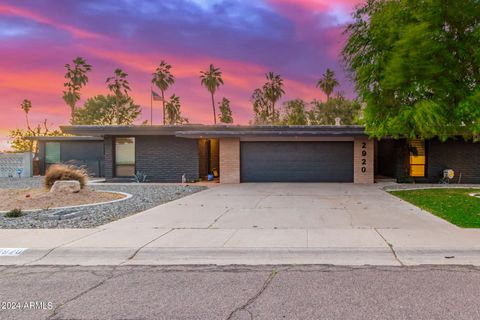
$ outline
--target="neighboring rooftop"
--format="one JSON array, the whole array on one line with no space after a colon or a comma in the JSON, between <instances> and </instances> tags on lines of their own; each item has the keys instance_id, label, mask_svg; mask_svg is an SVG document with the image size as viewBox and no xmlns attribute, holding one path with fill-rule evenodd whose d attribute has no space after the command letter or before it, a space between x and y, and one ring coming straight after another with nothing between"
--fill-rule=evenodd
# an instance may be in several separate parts
<instances>
[{"instance_id":1,"label":"neighboring rooftop","mask_svg":"<svg viewBox=\"0 0 480 320\"><path fill-rule=\"evenodd\" d=\"M25 138L29 140L48 141L104 141L103 137L95 136L29 136Z\"/></svg>"}]
</instances>

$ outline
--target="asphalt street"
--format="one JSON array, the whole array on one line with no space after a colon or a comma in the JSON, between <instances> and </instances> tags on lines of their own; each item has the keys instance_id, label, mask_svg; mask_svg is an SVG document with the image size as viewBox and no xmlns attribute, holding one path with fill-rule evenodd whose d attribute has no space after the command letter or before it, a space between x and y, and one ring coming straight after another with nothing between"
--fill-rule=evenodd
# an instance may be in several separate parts
<instances>
[{"instance_id":1,"label":"asphalt street","mask_svg":"<svg viewBox=\"0 0 480 320\"><path fill-rule=\"evenodd\" d=\"M293 266L166 266L78 267L43 266L0 267L0 319L265 319L480 319L480 268L463 266L375 267Z\"/></svg>"}]
</instances>

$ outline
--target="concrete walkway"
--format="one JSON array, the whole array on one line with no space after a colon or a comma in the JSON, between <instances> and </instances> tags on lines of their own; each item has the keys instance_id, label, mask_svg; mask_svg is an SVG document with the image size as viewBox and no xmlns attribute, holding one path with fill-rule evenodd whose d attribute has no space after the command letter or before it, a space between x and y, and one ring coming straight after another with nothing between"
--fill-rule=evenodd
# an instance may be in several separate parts
<instances>
[{"instance_id":1,"label":"concrete walkway","mask_svg":"<svg viewBox=\"0 0 480 320\"><path fill-rule=\"evenodd\" d=\"M381 190L380 185L364 186L349 184L273 184L258 184L220 185L199 193L156 207L139 214L108 224L96 229L0 230L0 248L29 248L19 256L9 257L0 256L0 264L66 264L70 265L189 264L303 264L374 265L459 264L480 265L480 230L458 228Z\"/></svg>"}]
</instances>

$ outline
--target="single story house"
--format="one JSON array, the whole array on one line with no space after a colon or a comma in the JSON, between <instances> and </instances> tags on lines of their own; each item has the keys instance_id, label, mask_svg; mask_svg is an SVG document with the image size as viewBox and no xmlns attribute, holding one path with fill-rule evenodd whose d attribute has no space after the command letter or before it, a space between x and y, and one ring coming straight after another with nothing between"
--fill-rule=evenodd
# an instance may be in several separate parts
<instances>
[{"instance_id":1,"label":"single story house","mask_svg":"<svg viewBox=\"0 0 480 320\"><path fill-rule=\"evenodd\" d=\"M139 171L146 175L148 181L169 182L181 182L183 177L190 181L201 179L211 172L218 173L221 183L259 182L350 182L371 185L377 176L401 180L409 175L419 182L438 182L444 169L453 169L456 174L453 182L480 183L480 144L458 138L442 142L436 139L408 141L404 139L370 139L363 126L254 126L232 125L179 125L88 126L78 125L61 127L62 131L73 136L62 138L40 138L40 161L45 164L72 161L94 167L94 171L108 180L130 177Z\"/></svg>"}]
</instances>

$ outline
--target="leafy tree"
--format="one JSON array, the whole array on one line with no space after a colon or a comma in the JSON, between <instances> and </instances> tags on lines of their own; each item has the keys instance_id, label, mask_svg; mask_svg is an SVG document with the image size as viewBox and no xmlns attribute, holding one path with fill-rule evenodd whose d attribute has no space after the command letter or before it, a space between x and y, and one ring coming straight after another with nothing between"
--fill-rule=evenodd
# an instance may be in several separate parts
<instances>
[{"instance_id":1,"label":"leafy tree","mask_svg":"<svg viewBox=\"0 0 480 320\"><path fill-rule=\"evenodd\" d=\"M335 125L335 118L339 118L342 125L352 125L360 123L361 110L361 106L359 102L346 99L343 95L339 93L325 102L321 102L315 99L312 103L312 108L307 113L308 122L313 125Z\"/></svg>"},{"instance_id":2,"label":"leafy tree","mask_svg":"<svg viewBox=\"0 0 480 320\"><path fill-rule=\"evenodd\" d=\"M119 101L114 95L97 95L97 96L87 99L83 107L76 110L75 117L75 123L81 125L128 125L133 123L137 119L141 112L141 107L134 103L133 99L127 96L122 96Z\"/></svg>"},{"instance_id":3,"label":"leafy tree","mask_svg":"<svg viewBox=\"0 0 480 320\"><path fill-rule=\"evenodd\" d=\"M9 131L10 144L13 149L17 152L33 152L35 158L38 153L38 146L37 142L33 140L27 139L28 137L49 136L54 136L63 135L62 131L56 130L51 130L48 125L47 118L43 122L32 128L28 118L28 114L32 108L32 104L30 100L24 99L21 105L21 109L25 112L27 129L19 128L14 129Z\"/></svg>"},{"instance_id":4,"label":"leafy tree","mask_svg":"<svg viewBox=\"0 0 480 320\"><path fill-rule=\"evenodd\" d=\"M412 0L369 0L355 11L353 15L354 20L345 30L348 40L343 50L343 57L355 83L357 91L361 99L366 102L365 119L367 129L373 136L380 137L386 136L429 139L436 136L443 139L459 134L469 137L477 137L480 133L480 50L480 6L477 0L432 0L428 1Z\"/></svg>"},{"instance_id":5,"label":"leafy tree","mask_svg":"<svg viewBox=\"0 0 480 320\"><path fill-rule=\"evenodd\" d=\"M283 88L283 80L280 75L276 74L272 72L270 72L265 75L267 80L263 87L263 92L266 99L270 102L270 106L267 110L267 116L271 116L271 122L274 123L278 120L278 114L275 109L275 104L281 97L285 92Z\"/></svg>"},{"instance_id":6,"label":"leafy tree","mask_svg":"<svg viewBox=\"0 0 480 320\"><path fill-rule=\"evenodd\" d=\"M117 109L121 109L121 104L125 102L125 97L128 97L128 92L131 91L129 83L127 79L128 74L121 69L117 68L114 72L114 76L106 78L106 83L109 90L111 91L115 98L115 104Z\"/></svg>"},{"instance_id":7,"label":"leafy tree","mask_svg":"<svg viewBox=\"0 0 480 320\"><path fill-rule=\"evenodd\" d=\"M75 111L76 104L80 99L80 89L88 83L88 78L87 73L92 70L92 66L87 63L85 59L81 57L78 57L73 60L73 65L68 64L64 65L67 70L65 76L66 82L64 83L65 91L63 91L63 99L70 108L71 114L71 123L73 123Z\"/></svg>"},{"instance_id":8,"label":"leafy tree","mask_svg":"<svg viewBox=\"0 0 480 320\"><path fill-rule=\"evenodd\" d=\"M219 120L220 122L228 124L233 123L232 111L231 110L230 105L230 101L226 98L224 97L219 105L220 114L219 116Z\"/></svg>"},{"instance_id":9,"label":"leafy tree","mask_svg":"<svg viewBox=\"0 0 480 320\"><path fill-rule=\"evenodd\" d=\"M327 101L328 101L335 88L339 84L336 78L335 79L335 74L333 70L327 68L326 72L322 75L322 78L318 81L316 86L322 90L326 95L327 97Z\"/></svg>"},{"instance_id":10,"label":"leafy tree","mask_svg":"<svg viewBox=\"0 0 480 320\"><path fill-rule=\"evenodd\" d=\"M219 68L215 68L213 64L210 64L209 70L200 72L201 74L200 78L201 80L201 85L207 88L207 89L211 94L213 112L214 124L216 124L216 111L215 106L214 95L216 91L220 86L224 84L222 77L222 73Z\"/></svg>"},{"instance_id":11,"label":"leafy tree","mask_svg":"<svg viewBox=\"0 0 480 320\"><path fill-rule=\"evenodd\" d=\"M262 89L256 88L253 93L251 99L253 106L254 115L253 124L261 125L264 124L268 124L272 122L272 119L269 114L269 108L270 104L264 93Z\"/></svg>"},{"instance_id":12,"label":"leafy tree","mask_svg":"<svg viewBox=\"0 0 480 320\"><path fill-rule=\"evenodd\" d=\"M188 123L188 119L181 116L181 108L180 101L179 97L174 94L170 97L170 98L168 102L166 104L166 123L170 125L174 125L179 124Z\"/></svg>"},{"instance_id":13,"label":"leafy tree","mask_svg":"<svg viewBox=\"0 0 480 320\"><path fill-rule=\"evenodd\" d=\"M174 84L175 78L170 71L172 67L167 63L163 59L160 64L152 75L152 83L157 87L158 87L161 92L162 99L163 113L163 124L166 124L165 117L165 99L164 94L170 86Z\"/></svg>"},{"instance_id":14,"label":"leafy tree","mask_svg":"<svg viewBox=\"0 0 480 320\"><path fill-rule=\"evenodd\" d=\"M288 125L307 125L307 115L304 101L300 99L294 99L296 100L287 101L284 105L284 112L283 116L282 123Z\"/></svg>"}]
</instances>

